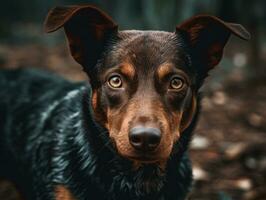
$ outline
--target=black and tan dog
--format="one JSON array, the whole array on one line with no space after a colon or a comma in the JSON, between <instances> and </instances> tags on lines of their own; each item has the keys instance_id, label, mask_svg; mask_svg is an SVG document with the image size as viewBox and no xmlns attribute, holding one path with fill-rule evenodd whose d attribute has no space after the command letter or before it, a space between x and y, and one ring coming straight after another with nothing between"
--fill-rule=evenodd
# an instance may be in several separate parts
<instances>
[{"instance_id":1,"label":"black and tan dog","mask_svg":"<svg viewBox=\"0 0 266 200\"><path fill-rule=\"evenodd\" d=\"M100 10L90 5L57 7L50 11L45 24L46 32L52 32L63 27L67 37L72 55L88 75L90 84L84 83L72 83L54 75L32 70L0 71L0 151L1 175L15 181L27 200L157 200L184 200L191 188L192 176L190 161L186 153L199 110L199 89L208 73L222 59L223 49L231 34L246 40L250 35L241 25L225 22L213 16L203 15L194 17L176 27L176 32L150 31L119 31L117 26L110 17Z\"/></svg>"}]
</instances>

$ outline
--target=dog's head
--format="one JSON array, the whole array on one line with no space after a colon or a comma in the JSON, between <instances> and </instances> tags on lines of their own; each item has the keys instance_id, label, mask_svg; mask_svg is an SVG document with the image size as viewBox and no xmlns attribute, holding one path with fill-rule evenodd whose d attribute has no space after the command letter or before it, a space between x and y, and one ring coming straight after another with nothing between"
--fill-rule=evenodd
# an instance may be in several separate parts
<instances>
[{"instance_id":1,"label":"dog's head","mask_svg":"<svg viewBox=\"0 0 266 200\"><path fill-rule=\"evenodd\" d=\"M249 33L239 24L227 23L215 17L207 15L202 15L194 17L177 26L175 32L147 31L118 31L118 27L110 17L98 8L89 5L79 6L57 7L49 12L45 25L46 31L51 32L63 27L67 36L72 56L77 62L83 66L84 71L88 74L93 91L91 104L94 111L95 119L109 131L109 135L120 154L124 157L142 162L157 162L167 160L175 143L177 142L184 131L190 124L196 111L197 97L198 90L210 70L219 63L222 57L224 47L231 34L235 35L243 39L249 39Z\"/></svg>"}]
</instances>

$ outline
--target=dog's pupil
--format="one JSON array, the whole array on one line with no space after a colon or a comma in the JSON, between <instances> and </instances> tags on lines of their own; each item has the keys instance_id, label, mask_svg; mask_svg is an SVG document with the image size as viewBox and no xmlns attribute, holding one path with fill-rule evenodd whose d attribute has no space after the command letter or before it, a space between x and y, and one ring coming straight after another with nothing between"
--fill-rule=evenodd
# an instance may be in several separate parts
<instances>
[{"instance_id":1,"label":"dog's pupil","mask_svg":"<svg viewBox=\"0 0 266 200\"><path fill-rule=\"evenodd\" d=\"M119 87L121 85L121 81L119 77L113 77L111 80L111 84L116 87Z\"/></svg>"},{"instance_id":2,"label":"dog's pupil","mask_svg":"<svg viewBox=\"0 0 266 200\"><path fill-rule=\"evenodd\" d=\"M181 88L182 84L182 80L181 80L177 78L173 79L171 84L172 88L177 89Z\"/></svg>"}]
</instances>

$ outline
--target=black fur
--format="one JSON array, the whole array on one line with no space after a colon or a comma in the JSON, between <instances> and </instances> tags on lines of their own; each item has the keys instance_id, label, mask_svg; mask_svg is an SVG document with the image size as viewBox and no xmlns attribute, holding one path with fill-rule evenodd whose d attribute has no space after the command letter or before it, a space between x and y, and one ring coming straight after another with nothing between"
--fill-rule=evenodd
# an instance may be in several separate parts
<instances>
[{"instance_id":1,"label":"black fur","mask_svg":"<svg viewBox=\"0 0 266 200\"><path fill-rule=\"evenodd\" d=\"M72 83L50 73L31 70L18 70L14 71L0 70L0 159L1 175L13 179L24 192L28 200L49 200L54 199L54 188L58 185L65 185L73 194L79 200L95 199L100 200L147 200L151 199L166 200L183 200L191 189L192 175L190 161L187 154L187 149L197 118L197 113L191 124L181 136L173 151L164 172L157 165L147 164L136 171L132 170L132 163L118 155L111 144L106 130L94 121L91 105L91 87L85 83Z\"/></svg>"}]
</instances>

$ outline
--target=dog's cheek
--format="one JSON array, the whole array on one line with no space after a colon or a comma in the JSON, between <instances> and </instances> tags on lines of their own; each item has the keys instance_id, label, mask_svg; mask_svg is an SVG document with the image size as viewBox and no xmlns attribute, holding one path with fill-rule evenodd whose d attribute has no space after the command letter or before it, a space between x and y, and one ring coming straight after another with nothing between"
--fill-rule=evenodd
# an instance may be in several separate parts
<instances>
[{"instance_id":1,"label":"dog's cheek","mask_svg":"<svg viewBox=\"0 0 266 200\"><path fill-rule=\"evenodd\" d=\"M159 146L158 153L159 151L162 156L163 154L162 158L168 152L172 145L174 136L173 133L173 125L175 125L175 121L172 119L174 118L171 114L171 109L168 105L163 103L163 102L156 100L158 101L154 101L151 108L153 112L152 114L155 118L156 119L155 124L161 129L162 133L162 138Z\"/></svg>"},{"instance_id":2,"label":"dog's cheek","mask_svg":"<svg viewBox=\"0 0 266 200\"><path fill-rule=\"evenodd\" d=\"M183 91L179 93L174 93L174 92L170 94L169 93L166 99L166 104L168 108L169 106L169 110L174 113L180 112L180 111L182 108L184 100L186 96L185 92Z\"/></svg>"},{"instance_id":3,"label":"dog's cheek","mask_svg":"<svg viewBox=\"0 0 266 200\"><path fill-rule=\"evenodd\" d=\"M197 101L195 96L193 96L190 103L188 107L183 111L182 116L180 127L180 133L182 133L185 129L189 127L189 126L192 121L195 114L197 105Z\"/></svg>"},{"instance_id":4,"label":"dog's cheek","mask_svg":"<svg viewBox=\"0 0 266 200\"><path fill-rule=\"evenodd\" d=\"M116 117L120 115L117 115L113 117L110 116L112 112L109 111L112 110L118 110L117 108L122 101L122 97L118 96L120 95L115 95L111 93L108 93L104 88L94 89L92 96L91 104L94 112L95 120L100 124L109 130L110 126L110 122L112 119L113 118L118 118Z\"/></svg>"},{"instance_id":5,"label":"dog's cheek","mask_svg":"<svg viewBox=\"0 0 266 200\"><path fill-rule=\"evenodd\" d=\"M131 146L129 144L128 137L126 137L126 135L122 132L118 132L120 133L111 133L111 135L110 136L115 143L116 148L118 152L121 156L125 156L125 157L131 154Z\"/></svg>"},{"instance_id":6,"label":"dog's cheek","mask_svg":"<svg viewBox=\"0 0 266 200\"><path fill-rule=\"evenodd\" d=\"M123 139L123 143L127 141L127 134L128 130L126 126L124 126L125 122L126 124L127 118L125 115L125 112L118 112L120 113L112 112L111 108L110 110L109 108L107 112L108 118L108 123L110 130L110 136L117 141L122 141Z\"/></svg>"},{"instance_id":7,"label":"dog's cheek","mask_svg":"<svg viewBox=\"0 0 266 200\"><path fill-rule=\"evenodd\" d=\"M164 135L160 144L157 151L160 153L160 157L163 161L163 159L168 159L168 157L169 157L172 150L173 145L174 141L174 137L171 133L170 131L166 133L164 134L166 135Z\"/></svg>"},{"instance_id":8,"label":"dog's cheek","mask_svg":"<svg viewBox=\"0 0 266 200\"><path fill-rule=\"evenodd\" d=\"M94 91L92 97L92 107L94 111L95 112L97 108L97 104L98 100L97 98L98 98L97 92Z\"/></svg>"},{"instance_id":9,"label":"dog's cheek","mask_svg":"<svg viewBox=\"0 0 266 200\"><path fill-rule=\"evenodd\" d=\"M111 136L114 137L116 136L118 132L120 132L121 127L121 123L122 117L120 116L123 116L123 113L116 112L112 109L108 107L107 110L107 119L108 129Z\"/></svg>"},{"instance_id":10,"label":"dog's cheek","mask_svg":"<svg viewBox=\"0 0 266 200\"><path fill-rule=\"evenodd\" d=\"M160 121L161 127L163 131L163 136L161 140L160 144L158 148L158 152L160 153L160 157L163 159L167 159L171 153L174 142L179 138L179 131L180 115L175 113L170 113L170 110L166 111L162 104L160 104L160 105L153 109L156 110L155 116L156 115L157 116L159 121Z\"/></svg>"},{"instance_id":11,"label":"dog's cheek","mask_svg":"<svg viewBox=\"0 0 266 200\"><path fill-rule=\"evenodd\" d=\"M106 108L105 104L101 101L101 95L100 91L96 90L94 90L92 96L92 98L91 103L95 118L96 121L100 124L106 128L108 128L107 125L107 117Z\"/></svg>"},{"instance_id":12,"label":"dog's cheek","mask_svg":"<svg viewBox=\"0 0 266 200\"><path fill-rule=\"evenodd\" d=\"M177 142L180 137L180 130L179 132L181 121L181 113L179 112L172 112L170 116L169 114L168 120L168 124L166 127L163 139L159 147L158 152L160 152L162 160L163 159L168 159L173 149L174 144Z\"/></svg>"},{"instance_id":13,"label":"dog's cheek","mask_svg":"<svg viewBox=\"0 0 266 200\"><path fill-rule=\"evenodd\" d=\"M102 101L103 101L108 105L106 105L109 109L116 110L118 111L123 104L127 99L126 91L118 89L111 89L107 86L106 85L102 87Z\"/></svg>"},{"instance_id":14,"label":"dog's cheek","mask_svg":"<svg viewBox=\"0 0 266 200\"><path fill-rule=\"evenodd\" d=\"M129 125L132 119L133 114L135 110L136 110L134 105L133 104L120 108L119 110L113 109L108 109L108 122L110 130L110 136L115 143L118 151L121 155L130 155L132 152L132 148L129 141L128 135L129 129Z\"/></svg>"}]
</instances>

